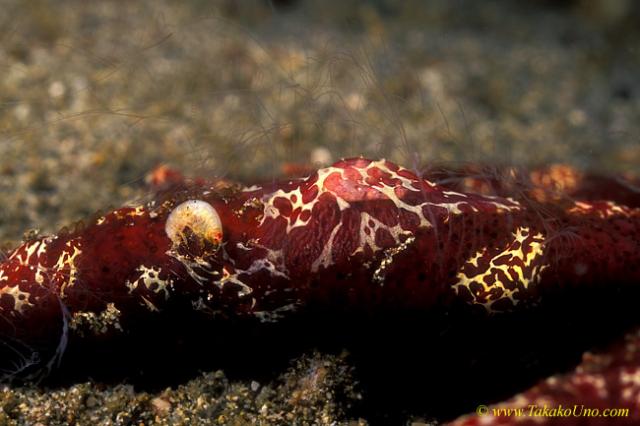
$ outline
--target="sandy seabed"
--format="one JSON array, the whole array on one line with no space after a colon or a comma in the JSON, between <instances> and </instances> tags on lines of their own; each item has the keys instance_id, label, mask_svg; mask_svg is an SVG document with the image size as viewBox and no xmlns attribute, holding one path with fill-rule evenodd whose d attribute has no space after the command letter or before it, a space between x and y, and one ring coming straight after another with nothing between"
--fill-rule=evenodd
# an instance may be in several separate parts
<instances>
[{"instance_id":1,"label":"sandy seabed","mask_svg":"<svg viewBox=\"0 0 640 426\"><path fill-rule=\"evenodd\" d=\"M537 2L409 1L400 6L384 1L241 3L222 1L60 2L41 0L26 2L4 0L0 9L0 238L11 248L27 234L51 233L102 210L149 196L144 177L158 164L167 164L192 176L222 176L245 181L278 177L285 163L324 164L345 156L385 157L411 168L467 162L533 165L564 162L585 169L638 176L640 168L640 35L636 27L638 8L629 2L590 2ZM0 424L366 424L367 419L351 418L350 407L363 398L347 356L311 353L299 358L269 383L228 379L223 371L207 373L165 391L145 393L128 384L114 386L88 382L50 390L32 386L8 386L0 390ZM406 421L431 421L428 406L423 413L402 413Z\"/></svg>"}]
</instances>

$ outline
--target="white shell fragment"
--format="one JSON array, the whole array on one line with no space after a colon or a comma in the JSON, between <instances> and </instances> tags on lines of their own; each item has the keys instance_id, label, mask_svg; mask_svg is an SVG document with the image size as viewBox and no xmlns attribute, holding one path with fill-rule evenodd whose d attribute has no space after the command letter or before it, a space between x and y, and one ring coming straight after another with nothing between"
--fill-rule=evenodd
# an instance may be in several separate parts
<instances>
[{"instance_id":1,"label":"white shell fragment","mask_svg":"<svg viewBox=\"0 0 640 426\"><path fill-rule=\"evenodd\" d=\"M217 212L211 204L201 200L189 200L180 204L173 209L166 220L165 227L165 232L175 247L186 239L184 232L188 227L194 235L216 246L218 246L222 241L223 236L221 219Z\"/></svg>"}]
</instances>

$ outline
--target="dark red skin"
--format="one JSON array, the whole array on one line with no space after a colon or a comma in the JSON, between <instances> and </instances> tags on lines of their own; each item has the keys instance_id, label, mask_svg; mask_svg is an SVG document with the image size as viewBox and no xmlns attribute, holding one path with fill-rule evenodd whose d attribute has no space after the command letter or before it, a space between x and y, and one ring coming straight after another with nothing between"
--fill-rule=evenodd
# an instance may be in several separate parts
<instances>
[{"instance_id":1,"label":"dark red skin","mask_svg":"<svg viewBox=\"0 0 640 426\"><path fill-rule=\"evenodd\" d=\"M583 201L607 200L635 208L640 207L640 179L629 176L612 176L591 172L583 172L564 164L558 164L530 169L517 167L471 164L453 166L433 165L422 169L420 173L421 177L449 190L504 197L527 198L540 202L544 202L573 199ZM295 163L285 163L282 167L283 175L292 178L310 175L314 171L311 166ZM160 166L157 174L166 173L166 168ZM167 183L158 183L158 189ZM173 176L178 172L172 171ZM179 183L173 179L172 183Z\"/></svg>"},{"instance_id":2,"label":"dark red skin","mask_svg":"<svg viewBox=\"0 0 640 426\"><path fill-rule=\"evenodd\" d=\"M640 210L605 201L528 202L469 193L453 193L391 163L358 159L343 160L304 179L251 188L198 182L191 185L181 184L145 206L119 208L75 231L28 241L16 248L0 266L0 336L36 347L58 344L64 323L74 336L107 336L136 328L140 319L160 315L168 303L202 311L204 316L248 318L261 323L305 311L309 306L360 312L397 311L427 312L458 305L490 315L522 309L555 295L614 281L621 286L640 283ZM199 235L190 235L187 243L173 243L165 231L166 218L182 200L202 200L214 207L221 219L224 233L222 246L208 246ZM154 268L163 284L144 283L144 273ZM77 247L79 251L73 262L67 261ZM300 197L307 208L294 206ZM287 232L287 224L301 224Z\"/></svg>"},{"instance_id":3,"label":"dark red skin","mask_svg":"<svg viewBox=\"0 0 640 426\"><path fill-rule=\"evenodd\" d=\"M457 419L447 424L451 426L517 425L560 425L564 426L583 425L598 426L612 425L636 425L640 423L639 399L640 395L640 329L635 329L603 351L585 353L581 362L575 370L569 373L552 376L523 392L504 402L487 407L487 413L482 415L472 414ZM512 410L510 416L503 409L522 409L521 415L515 415ZM612 417L611 409L627 410L626 413L618 411ZM560 407L562 415L557 414Z\"/></svg>"},{"instance_id":4,"label":"dark red skin","mask_svg":"<svg viewBox=\"0 0 640 426\"><path fill-rule=\"evenodd\" d=\"M605 200L635 208L640 207L640 181L629 176L623 177L615 177L589 172L582 172L568 165L558 164L530 169L514 167L468 164L457 168L445 167L429 167L422 173L422 177L452 190L478 193L486 195L509 196L521 199L527 198L531 200L545 203L571 200L590 201Z\"/></svg>"}]
</instances>

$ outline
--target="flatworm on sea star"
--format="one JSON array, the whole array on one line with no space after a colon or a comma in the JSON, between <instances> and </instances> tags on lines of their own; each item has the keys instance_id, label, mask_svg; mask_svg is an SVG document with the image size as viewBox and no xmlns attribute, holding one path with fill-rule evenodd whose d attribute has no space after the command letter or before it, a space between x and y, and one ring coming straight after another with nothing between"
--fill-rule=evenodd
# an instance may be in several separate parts
<instances>
[{"instance_id":1,"label":"flatworm on sea star","mask_svg":"<svg viewBox=\"0 0 640 426\"><path fill-rule=\"evenodd\" d=\"M498 182L483 190L473 179L464 181L468 186L436 184L390 162L357 158L339 161L304 178L247 187L222 181L185 183L177 174L157 198L144 205L117 209L76 230L26 241L7 255L0 265L0 334L4 342L15 342L36 352L56 355L49 364L64 354L65 347L92 340L106 346L112 337L135 330L140 333L165 312L189 312L205 319L240 319L256 326L308 312L331 314L344 311L373 315L377 312L424 312L460 309L486 316L521 310L580 287L603 286L615 280L616 288L637 285L640 280L640 210L633 190L625 194L627 205L576 190L573 199L556 200L534 191L520 197ZM541 188L560 182L550 171L530 177Z\"/></svg>"}]
</instances>

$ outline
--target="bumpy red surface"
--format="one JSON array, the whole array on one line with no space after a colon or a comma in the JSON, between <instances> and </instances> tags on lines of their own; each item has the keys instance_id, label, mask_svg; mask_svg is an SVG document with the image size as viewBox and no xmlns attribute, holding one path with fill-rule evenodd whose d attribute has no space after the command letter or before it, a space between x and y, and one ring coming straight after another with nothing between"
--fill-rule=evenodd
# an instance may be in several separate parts
<instances>
[{"instance_id":1,"label":"bumpy red surface","mask_svg":"<svg viewBox=\"0 0 640 426\"><path fill-rule=\"evenodd\" d=\"M640 424L640 338L640 328L629 333L620 341L614 344L605 351L585 354L581 363L573 372L550 377L528 390L502 403L493 405L480 415L475 414L462 417L450 423L451 426L514 425L633 425Z\"/></svg>"},{"instance_id":2,"label":"bumpy red surface","mask_svg":"<svg viewBox=\"0 0 640 426\"><path fill-rule=\"evenodd\" d=\"M230 184L182 183L147 205L117 209L87 224L84 228L22 243L0 265L0 335L36 347L58 343L64 325L76 336L107 335L136 327L138 318L156 315L169 303L182 303L186 308L270 322L310 306L335 305L340 298L342 309L374 311L378 309L426 310L457 304L491 314L524 307L558 292L615 281L621 286L640 283L640 210L592 195L563 200L531 196L512 198L457 191L450 187L440 186L390 162L359 159L346 159L303 178L263 186L241 187ZM172 241L164 228L168 217L185 200L201 200L212 206L220 217L224 243L211 245L186 217L182 240Z\"/></svg>"}]
</instances>

